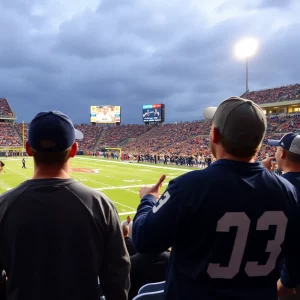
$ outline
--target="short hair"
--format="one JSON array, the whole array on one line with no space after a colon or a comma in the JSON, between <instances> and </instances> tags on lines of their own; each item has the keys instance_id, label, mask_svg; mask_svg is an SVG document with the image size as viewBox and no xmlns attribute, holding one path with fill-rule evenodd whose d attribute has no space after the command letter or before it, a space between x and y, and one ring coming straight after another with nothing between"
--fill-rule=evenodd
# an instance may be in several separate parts
<instances>
[{"instance_id":1,"label":"short hair","mask_svg":"<svg viewBox=\"0 0 300 300\"><path fill-rule=\"evenodd\" d=\"M48 165L46 166L55 165L64 165L68 160L70 156L71 147L61 152L39 152L34 149L32 149L32 154L34 161L36 165Z\"/></svg>"},{"instance_id":2,"label":"short hair","mask_svg":"<svg viewBox=\"0 0 300 300\"><path fill-rule=\"evenodd\" d=\"M129 227L127 225L123 225L122 228L123 236L127 236L129 233Z\"/></svg>"},{"instance_id":3,"label":"short hair","mask_svg":"<svg viewBox=\"0 0 300 300\"><path fill-rule=\"evenodd\" d=\"M300 164L300 155L298 154L293 153L284 149L284 150L286 153L286 158L287 160L296 164Z\"/></svg>"},{"instance_id":4,"label":"short hair","mask_svg":"<svg viewBox=\"0 0 300 300\"><path fill-rule=\"evenodd\" d=\"M246 158L255 156L255 155L261 146L261 143L260 143L255 147L249 147L241 146L237 144L234 144L225 137L224 136L220 134L220 141L224 149L227 153L239 158Z\"/></svg>"}]
</instances>

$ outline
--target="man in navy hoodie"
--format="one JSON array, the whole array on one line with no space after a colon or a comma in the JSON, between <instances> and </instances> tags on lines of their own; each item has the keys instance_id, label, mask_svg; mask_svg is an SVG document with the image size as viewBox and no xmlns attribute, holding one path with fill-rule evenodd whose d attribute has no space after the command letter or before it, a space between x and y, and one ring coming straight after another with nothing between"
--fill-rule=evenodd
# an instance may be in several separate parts
<instances>
[{"instance_id":1,"label":"man in navy hoodie","mask_svg":"<svg viewBox=\"0 0 300 300\"><path fill-rule=\"evenodd\" d=\"M159 193L161 185L165 178L164 174L155 186L142 188L140 192L141 201L133 225L133 238L137 251L141 253L160 252L172 247L170 262L165 289L166 300L187 299L191 300L202 299L208 300L223 299L264 299L277 300L277 286L279 262L283 256L285 261L279 288L279 295L293 293L299 280L300 254L300 244L297 239L299 220L295 188L287 180L274 174L255 161L255 155L259 151L267 127L265 113L252 101L236 97L232 97L222 102L218 108L209 108L204 111L204 117L213 119L210 135L210 148L217 161L204 170L189 172L171 181L167 189L159 199Z\"/></svg>"}]
</instances>

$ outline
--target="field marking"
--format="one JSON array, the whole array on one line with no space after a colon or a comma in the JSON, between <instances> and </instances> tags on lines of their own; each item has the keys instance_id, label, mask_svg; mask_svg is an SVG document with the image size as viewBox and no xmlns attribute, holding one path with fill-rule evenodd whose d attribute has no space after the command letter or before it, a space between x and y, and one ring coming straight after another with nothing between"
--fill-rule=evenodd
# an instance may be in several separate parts
<instances>
[{"instance_id":1,"label":"field marking","mask_svg":"<svg viewBox=\"0 0 300 300\"><path fill-rule=\"evenodd\" d=\"M132 179L134 180L123 180L123 182L140 182L143 180L136 180Z\"/></svg>"},{"instance_id":2,"label":"field marking","mask_svg":"<svg viewBox=\"0 0 300 300\"><path fill-rule=\"evenodd\" d=\"M135 211L132 211L128 212L118 213L119 216L126 215L134 214L137 212Z\"/></svg>"},{"instance_id":3,"label":"field marking","mask_svg":"<svg viewBox=\"0 0 300 300\"><path fill-rule=\"evenodd\" d=\"M196 170L198 169L187 170L189 169L183 169L171 167L166 167L154 165L145 165L138 163L130 163L121 161L117 161L103 160L101 159L97 160L93 158L89 158L76 156L76 159L83 160L88 160L103 163L103 162L119 164L124 164L130 166L136 166L153 168L171 170L175 170L179 172L190 172Z\"/></svg>"},{"instance_id":4,"label":"field marking","mask_svg":"<svg viewBox=\"0 0 300 300\"><path fill-rule=\"evenodd\" d=\"M117 178L116 175L115 175L110 178L121 179L127 177L135 178L138 173L140 177L141 176L145 177L150 174L159 177L162 173L163 172L159 169L154 169L150 170L149 168L145 170L143 171L145 172L140 172L134 168L134 172L129 172L126 164L120 165L120 164L116 167L118 167ZM86 165L86 163L93 165L95 166L93 167L99 167L99 162L97 161L91 161L87 162L83 160L81 161L77 160L76 163L79 165ZM108 164L107 166L102 164L101 167L102 167L106 169L105 174L116 173L110 168L112 167ZM182 175L185 172L181 173L178 173L178 176ZM165 172L168 173L167 169ZM104 176L104 173L101 174Z\"/></svg>"},{"instance_id":5,"label":"field marking","mask_svg":"<svg viewBox=\"0 0 300 300\"><path fill-rule=\"evenodd\" d=\"M5 167L6 169L11 170L11 171L20 175L28 179L31 179L31 177L29 177L26 175L22 173L10 168L6 166Z\"/></svg>"},{"instance_id":6,"label":"field marking","mask_svg":"<svg viewBox=\"0 0 300 300\"><path fill-rule=\"evenodd\" d=\"M127 206L121 203L111 200L112 202L116 204L121 205L128 208L132 210L136 209L129 206Z\"/></svg>"},{"instance_id":7,"label":"field marking","mask_svg":"<svg viewBox=\"0 0 300 300\"><path fill-rule=\"evenodd\" d=\"M12 189L12 187L2 180L0 180L0 188L2 188L2 189L7 191L11 189Z\"/></svg>"},{"instance_id":8,"label":"field marking","mask_svg":"<svg viewBox=\"0 0 300 300\"><path fill-rule=\"evenodd\" d=\"M156 184L154 183L152 184L142 184L138 185L124 186L114 186L99 188L95 188L95 190L99 190L100 191L105 190L118 189L122 189L133 188L138 187L151 186ZM163 186L169 184L167 183L163 183Z\"/></svg>"}]
</instances>

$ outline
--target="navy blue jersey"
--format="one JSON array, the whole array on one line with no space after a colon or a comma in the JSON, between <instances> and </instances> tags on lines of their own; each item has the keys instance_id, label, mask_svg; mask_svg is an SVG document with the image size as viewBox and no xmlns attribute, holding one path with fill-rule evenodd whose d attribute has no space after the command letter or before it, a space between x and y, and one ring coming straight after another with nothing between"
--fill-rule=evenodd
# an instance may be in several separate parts
<instances>
[{"instance_id":1,"label":"navy blue jersey","mask_svg":"<svg viewBox=\"0 0 300 300\"><path fill-rule=\"evenodd\" d=\"M293 184L297 191L300 192L300 172L288 172L282 175L282 177L283 177Z\"/></svg>"},{"instance_id":2,"label":"navy blue jersey","mask_svg":"<svg viewBox=\"0 0 300 300\"><path fill-rule=\"evenodd\" d=\"M276 283L280 275L279 262L282 256L286 257L285 266L287 270L286 275L282 280L287 287L295 286L299 275L299 251L298 238L295 238L297 215L296 191L288 181L263 168L260 163L249 163L226 160L219 160L203 171L192 171L170 182L168 187L158 202L151 194L142 199L133 223L133 239L138 252L161 252L172 246L170 263L165 291L167 300L186 299L254 299L277 299Z\"/></svg>"}]
</instances>

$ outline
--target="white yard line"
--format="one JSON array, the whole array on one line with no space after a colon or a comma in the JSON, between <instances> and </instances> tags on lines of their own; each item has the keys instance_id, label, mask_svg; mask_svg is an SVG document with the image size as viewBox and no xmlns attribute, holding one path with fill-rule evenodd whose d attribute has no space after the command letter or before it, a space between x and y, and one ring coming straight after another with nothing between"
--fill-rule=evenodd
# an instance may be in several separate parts
<instances>
[{"instance_id":1,"label":"white yard line","mask_svg":"<svg viewBox=\"0 0 300 300\"><path fill-rule=\"evenodd\" d=\"M118 213L119 216L126 215L134 214L137 212L135 211L132 211L128 212Z\"/></svg>"},{"instance_id":2,"label":"white yard line","mask_svg":"<svg viewBox=\"0 0 300 300\"><path fill-rule=\"evenodd\" d=\"M18 161L16 160L20 161L24 158L22 157L16 158L12 158L8 157L8 158L4 156L1 157L3 162L4 161L6 160L9 161Z\"/></svg>"},{"instance_id":3,"label":"white yard line","mask_svg":"<svg viewBox=\"0 0 300 300\"><path fill-rule=\"evenodd\" d=\"M130 207L118 202L116 202L112 200L113 203L123 206L132 210L136 209L131 207Z\"/></svg>"},{"instance_id":4,"label":"white yard line","mask_svg":"<svg viewBox=\"0 0 300 300\"><path fill-rule=\"evenodd\" d=\"M95 190L101 190L99 191L105 190L120 189L126 189L130 188L141 187L155 185L155 183L151 184L142 184L138 185L122 186L114 186L99 188L95 188ZM163 185L167 185L169 183L163 183Z\"/></svg>"},{"instance_id":5,"label":"white yard line","mask_svg":"<svg viewBox=\"0 0 300 300\"><path fill-rule=\"evenodd\" d=\"M4 189L2 190L7 190L7 191L11 189L12 189L12 187L4 182L5 181L0 180L0 188Z\"/></svg>"},{"instance_id":6,"label":"white yard line","mask_svg":"<svg viewBox=\"0 0 300 300\"><path fill-rule=\"evenodd\" d=\"M9 168L6 166L5 165L5 169L7 169L11 171L24 177L27 179L31 179L31 177L29 177L26 175L13 169Z\"/></svg>"}]
</instances>

